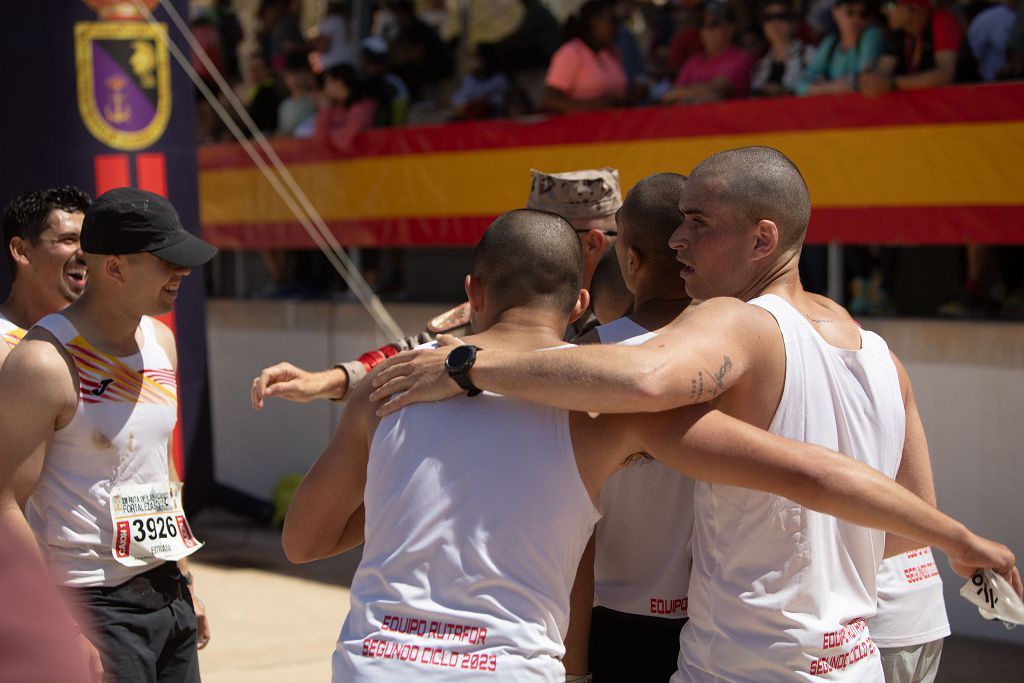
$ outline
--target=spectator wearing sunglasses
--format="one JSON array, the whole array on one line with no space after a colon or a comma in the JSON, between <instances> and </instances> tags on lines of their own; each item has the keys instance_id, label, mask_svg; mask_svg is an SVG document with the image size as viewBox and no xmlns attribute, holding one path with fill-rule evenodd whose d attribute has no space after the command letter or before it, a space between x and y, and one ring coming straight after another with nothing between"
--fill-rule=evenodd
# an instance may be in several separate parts
<instances>
[{"instance_id":1,"label":"spectator wearing sunglasses","mask_svg":"<svg viewBox=\"0 0 1024 683\"><path fill-rule=\"evenodd\" d=\"M958 59L964 38L964 29L951 11L932 8L928 0L899 0L888 2L885 7L889 29L883 53L875 70L863 74L860 80L860 91L867 96L876 96L889 91L933 88L953 83L956 76Z\"/></svg>"},{"instance_id":2,"label":"spectator wearing sunglasses","mask_svg":"<svg viewBox=\"0 0 1024 683\"><path fill-rule=\"evenodd\" d=\"M802 41L797 37L795 17L789 0L768 0L762 11L762 23L763 31L769 45L768 53L755 65L752 78L751 89L754 94L775 96L794 93L806 63L806 48Z\"/></svg>"},{"instance_id":3,"label":"spectator wearing sunglasses","mask_svg":"<svg viewBox=\"0 0 1024 683\"><path fill-rule=\"evenodd\" d=\"M796 86L796 92L801 95L842 94L855 91L859 75L874 68L883 49L883 39L881 31L869 23L868 5L862 0L837 0L831 11L837 29L823 39Z\"/></svg>"},{"instance_id":4,"label":"spectator wearing sunglasses","mask_svg":"<svg viewBox=\"0 0 1024 683\"><path fill-rule=\"evenodd\" d=\"M732 7L719 0L711 0L704 5L700 34L702 52L688 59L677 76L674 86L661 100L665 103L701 103L748 95L750 88L750 74L753 60L749 54L732 44L736 33L736 19Z\"/></svg>"}]
</instances>

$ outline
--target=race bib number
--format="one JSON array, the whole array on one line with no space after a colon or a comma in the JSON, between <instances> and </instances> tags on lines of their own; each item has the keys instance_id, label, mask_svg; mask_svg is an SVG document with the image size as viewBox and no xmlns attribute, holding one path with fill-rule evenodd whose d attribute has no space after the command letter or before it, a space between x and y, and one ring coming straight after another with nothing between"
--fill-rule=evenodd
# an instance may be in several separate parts
<instances>
[{"instance_id":1,"label":"race bib number","mask_svg":"<svg viewBox=\"0 0 1024 683\"><path fill-rule=\"evenodd\" d=\"M118 562L127 566L143 566L155 560L175 561L191 554L204 545L194 537L182 507L180 483L172 483L168 486L154 485L116 485L111 492L110 509L113 527L112 556Z\"/></svg>"}]
</instances>

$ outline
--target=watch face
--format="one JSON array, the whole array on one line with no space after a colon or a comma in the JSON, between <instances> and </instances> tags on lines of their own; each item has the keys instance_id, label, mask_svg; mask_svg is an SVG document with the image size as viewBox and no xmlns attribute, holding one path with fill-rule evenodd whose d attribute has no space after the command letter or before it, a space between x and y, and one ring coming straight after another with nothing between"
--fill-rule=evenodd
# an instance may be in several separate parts
<instances>
[{"instance_id":1,"label":"watch face","mask_svg":"<svg viewBox=\"0 0 1024 683\"><path fill-rule=\"evenodd\" d=\"M475 349L472 345L464 345L457 347L450 352L446 359L445 365L448 370L457 371L464 368L471 360L474 355Z\"/></svg>"}]
</instances>

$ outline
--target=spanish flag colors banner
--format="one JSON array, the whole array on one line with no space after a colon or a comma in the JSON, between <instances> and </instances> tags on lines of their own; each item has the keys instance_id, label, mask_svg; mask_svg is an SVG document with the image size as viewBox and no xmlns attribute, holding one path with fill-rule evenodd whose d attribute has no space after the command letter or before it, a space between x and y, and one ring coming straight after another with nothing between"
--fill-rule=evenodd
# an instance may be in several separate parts
<instances>
[{"instance_id":1,"label":"spanish flag colors banner","mask_svg":"<svg viewBox=\"0 0 1024 683\"><path fill-rule=\"evenodd\" d=\"M789 155L801 169L811 190L813 208L809 242L901 244L1024 243L1024 84L998 84L895 93L873 100L858 95L737 101L711 105L607 111L531 121L481 121L429 127L371 131L360 136L352 154L345 157L308 140L280 140L273 145L342 244L354 246L472 246L496 214L525 204L531 168L554 172L605 166L619 168L625 190L647 174L667 170L686 173L703 158L723 149L747 145L771 145ZM238 145L223 145L200 149L200 213L206 239L228 249L313 247L313 243Z\"/></svg>"}]
</instances>

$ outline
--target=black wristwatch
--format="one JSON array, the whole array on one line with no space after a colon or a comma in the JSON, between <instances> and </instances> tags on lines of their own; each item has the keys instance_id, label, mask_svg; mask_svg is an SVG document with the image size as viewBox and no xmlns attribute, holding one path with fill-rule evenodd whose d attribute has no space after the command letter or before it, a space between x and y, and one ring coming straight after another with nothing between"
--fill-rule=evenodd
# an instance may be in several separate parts
<instances>
[{"instance_id":1,"label":"black wristwatch","mask_svg":"<svg viewBox=\"0 0 1024 683\"><path fill-rule=\"evenodd\" d=\"M469 376L469 372L476 360L478 347L471 345L462 345L454 348L448 355L445 362L445 367L450 377L471 397L479 395L483 391L473 384Z\"/></svg>"}]
</instances>

